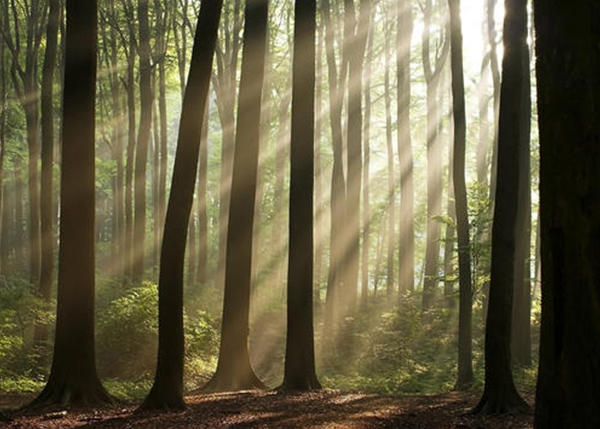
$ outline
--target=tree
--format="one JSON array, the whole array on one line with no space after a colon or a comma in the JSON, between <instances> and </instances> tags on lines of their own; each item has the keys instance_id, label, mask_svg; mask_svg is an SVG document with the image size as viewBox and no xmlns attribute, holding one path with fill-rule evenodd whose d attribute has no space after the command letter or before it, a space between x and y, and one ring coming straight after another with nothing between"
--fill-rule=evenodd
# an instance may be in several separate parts
<instances>
[{"instance_id":1,"label":"tree","mask_svg":"<svg viewBox=\"0 0 600 429\"><path fill-rule=\"evenodd\" d=\"M57 41L60 7L58 0L49 0L49 6L48 21L46 29L46 47L42 72L41 101L41 159L42 167L41 172L40 203L41 247L40 294L45 301L50 302L53 277L54 261L53 208L53 167L54 133L53 90L55 64L57 57ZM44 346L48 339L48 326L37 324L34 336L39 345Z\"/></svg>"},{"instance_id":2,"label":"tree","mask_svg":"<svg viewBox=\"0 0 600 429\"><path fill-rule=\"evenodd\" d=\"M67 0L66 8L67 14L65 81L63 99L62 159L61 180L61 208L56 331L53 362L46 386L30 406L46 406L55 404L90 405L112 401L98 379L95 363L94 325L95 253L95 103L97 36L97 1Z\"/></svg>"},{"instance_id":3,"label":"tree","mask_svg":"<svg viewBox=\"0 0 600 429\"><path fill-rule=\"evenodd\" d=\"M327 285L325 318L324 329L330 337L335 335L335 328L340 319L340 296L343 286L344 257L343 252L343 227L345 220L346 181L344 173L342 125L343 85L345 74L345 64L343 64L338 74L338 67L335 55L335 41L336 37L335 28L331 15L331 6L329 0L323 0L320 4L325 30L325 42L329 91L329 113L333 152L333 159L330 202L330 255Z\"/></svg>"},{"instance_id":4,"label":"tree","mask_svg":"<svg viewBox=\"0 0 600 429\"><path fill-rule=\"evenodd\" d=\"M523 117L521 131L521 142L519 150L519 166L521 170L519 174L518 204L515 258L515 280L511 344L513 363L518 365L531 366L531 289L530 256L531 238L531 167L530 142L531 120L531 99L530 76L529 47L526 42L521 44L523 62L522 66L523 80L522 90L521 113Z\"/></svg>"},{"instance_id":5,"label":"tree","mask_svg":"<svg viewBox=\"0 0 600 429\"><path fill-rule=\"evenodd\" d=\"M501 89L498 146L498 173L492 232L492 252L489 303L485 336L485 388L479 404L473 409L474 413L492 414L523 411L529 407L519 395L513 382L511 362L511 332L515 262L516 225L518 204L517 198L520 178L519 155L522 138L523 116L521 111L524 80L523 73L523 44L526 43L527 29L526 0L506 0L503 40L504 46L504 53Z\"/></svg>"},{"instance_id":6,"label":"tree","mask_svg":"<svg viewBox=\"0 0 600 429\"><path fill-rule=\"evenodd\" d=\"M221 334L221 344L216 372L204 389L211 391L226 391L259 388L264 386L255 374L251 364L248 347L250 291L252 261L252 238L258 162L258 148L260 136L260 120L268 14L268 0L249 0L245 7L245 24L241 75L232 182L227 238L227 253L225 269L225 285Z\"/></svg>"},{"instance_id":7,"label":"tree","mask_svg":"<svg viewBox=\"0 0 600 429\"><path fill-rule=\"evenodd\" d=\"M202 131L204 124L202 119L207 108L208 94L217 35L223 0L207 0L202 3L197 24L188 79L184 95L172 183L167 210L160 262L159 285L159 343L157 368L153 386L140 408L149 409L177 409L185 407L183 396L184 333L183 320L183 287L185 252L188 222L192 208Z\"/></svg>"},{"instance_id":8,"label":"tree","mask_svg":"<svg viewBox=\"0 0 600 429\"><path fill-rule=\"evenodd\" d=\"M413 177L413 157L410 127L410 108L411 90L410 67L410 54L413 25L412 5L410 0L402 0L397 3L397 21L396 58L398 91L397 96L397 114L398 118L397 131L397 139L399 163L400 198L399 215L399 246L400 252L399 261L398 288L400 297L404 291L414 291L414 200Z\"/></svg>"},{"instance_id":9,"label":"tree","mask_svg":"<svg viewBox=\"0 0 600 429\"><path fill-rule=\"evenodd\" d=\"M152 118L152 107L153 101L150 39L149 18L148 14L149 0L139 0L137 14L139 25L139 45L138 43L140 86L140 115L137 145L135 152L134 185L134 214L135 218L133 228L133 249L134 253L132 275L135 280L139 280L143 277L144 265L144 257L146 225L146 170Z\"/></svg>"},{"instance_id":10,"label":"tree","mask_svg":"<svg viewBox=\"0 0 600 429\"><path fill-rule=\"evenodd\" d=\"M442 39L434 53L432 65L430 50L433 43L431 35L432 19L434 13L432 0L426 0L424 10L424 23L422 39L422 53L424 72L427 84L426 94L427 110L427 236L422 306L424 312L429 310L433 307L437 285L439 280L439 255L441 232L441 224L438 218L442 213L442 191L443 185L441 140L439 136L439 125L442 119L441 111L438 100L438 92L442 70L446 62L449 50L449 38L447 26L442 26Z\"/></svg>"},{"instance_id":11,"label":"tree","mask_svg":"<svg viewBox=\"0 0 600 429\"><path fill-rule=\"evenodd\" d=\"M542 260L542 318L539 371L534 427L538 429L583 427L590 428L600 426L600 353L600 267L598 263L600 220L600 182L598 178L598 166L600 162L600 123L598 115L600 96L600 34L596 24L600 18L600 5L598 1L585 1L574 3L563 1L547 2L536 0L534 4L540 136L540 201Z\"/></svg>"},{"instance_id":12,"label":"tree","mask_svg":"<svg viewBox=\"0 0 600 429\"><path fill-rule=\"evenodd\" d=\"M313 233L314 147L315 62L316 0L295 0L292 102L290 199L288 276L287 321L287 332L284 377L281 389L305 391L321 388L315 369L313 319L313 264L314 252Z\"/></svg>"},{"instance_id":13,"label":"tree","mask_svg":"<svg viewBox=\"0 0 600 429\"><path fill-rule=\"evenodd\" d=\"M5 3L3 30L3 39L11 55L11 75L14 89L25 114L28 155L27 171L28 175L29 207L29 265L30 283L38 285L40 273L41 244L40 219L40 197L38 164L40 159L39 100L38 93L38 57L43 31L45 4L40 0L22 3L14 1ZM21 38L25 39L25 43L21 42ZM22 50L25 46L24 56Z\"/></svg>"},{"instance_id":14,"label":"tree","mask_svg":"<svg viewBox=\"0 0 600 429\"><path fill-rule=\"evenodd\" d=\"M462 45L462 28L460 16L460 0L449 0L450 18L450 23L452 87L452 98L454 129L453 173L453 183L455 192L456 206L458 247L460 300L459 305L459 326L458 377L455 387L462 390L473 383L472 354L472 302L471 269L467 193L465 181L465 162L466 124Z\"/></svg>"}]
</instances>

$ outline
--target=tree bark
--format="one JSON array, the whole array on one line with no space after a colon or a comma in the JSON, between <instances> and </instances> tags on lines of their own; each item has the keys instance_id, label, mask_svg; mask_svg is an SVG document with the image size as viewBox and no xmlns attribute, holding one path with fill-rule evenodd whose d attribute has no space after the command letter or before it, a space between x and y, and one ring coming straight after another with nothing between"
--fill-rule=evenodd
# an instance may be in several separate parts
<instances>
[{"instance_id":1,"label":"tree bark","mask_svg":"<svg viewBox=\"0 0 600 429\"><path fill-rule=\"evenodd\" d=\"M398 122L397 127L397 139L399 163L400 200L399 213L399 239L398 243L399 251L398 290L400 298L405 292L412 292L414 288L414 205L413 174L413 157L410 127L410 108L411 90L410 67L410 51L413 27L412 3L408 0L398 1L397 12L397 47L396 56L398 92L397 97Z\"/></svg>"},{"instance_id":2,"label":"tree bark","mask_svg":"<svg viewBox=\"0 0 600 429\"><path fill-rule=\"evenodd\" d=\"M521 110L524 84L523 65L523 44L526 43L527 29L526 0L505 0L504 43L504 54L501 91L498 145L498 174L492 233L492 255L490 288L485 340L485 385L482 397L478 405L473 409L473 413L491 414L521 412L529 408L517 391L512 377L511 356L511 335L515 262L516 225L518 206L518 192L521 168L519 166L522 140L523 115Z\"/></svg>"},{"instance_id":3,"label":"tree bark","mask_svg":"<svg viewBox=\"0 0 600 429\"><path fill-rule=\"evenodd\" d=\"M207 391L232 391L264 387L252 368L248 348L253 219L255 205L260 131L261 100L264 72L264 65L268 16L268 0L251 0L246 3L243 53L233 170L227 238L227 253L225 269L225 291L221 332L221 343L216 373L203 389Z\"/></svg>"},{"instance_id":4,"label":"tree bark","mask_svg":"<svg viewBox=\"0 0 600 429\"><path fill-rule=\"evenodd\" d=\"M292 98L290 198L288 288L287 317L287 332L284 377L281 389L289 391L307 391L321 388L316 375L314 349L313 308L313 268L314 248L313 235L314 151L315 53L316 12L316 0L295 0L295 12Z\"/></svg>"},{"instance_id":5,"label":"tree bark","mask_svg":"<svg viewBox=\"0 0 600 429\"><path fill-rule=\"evenodd\" d=\"M208 93L212 69L212 64L223 0L204 0L199 14L187 85L184 95L173 177L167 210L160 262L159 287L159 342L157 368L153 387L141 406L142 409L179 409L185 407L183 396L184 338L183 313L183 284L186 238L188 231L188 221L192 209L203 121L197 119L204 116L208 101Z\"/></svg>"},{"instance_id":6,"label":"tree bark","mask_svg":"<svg viewBox=\"0 0 600 429\"><path fill-rule=\"evenodd\" d=\"M450 22L452 85L452 97L454 132L453 170L453 180L456 201L459 275L460 300L459 305L458 374L455 388L461 390L470 386L474 380L472 365L472 297L468 210L465 174L466 124L462 45L462 28L460 14L460 0L449 0L450 16Z\"/></svg>"},{"instance_id":7,"label":"tree bark","mask_svg":"<svg viewBox=\"0 0 600 429\"><path fill-rule=\"evenodd\" d=\"M95 244L94 236L95 208L95 102L97 37L97 1L67 0L66 58L63 115L61 189L61 210L56 333L53 363L48 381L42 392L29 406L38 407L56 405L94 405L112 401L98 379L95 363L94 328Z\"/></svg>"},{"instance_id":8,"label":"tree bark","mask_svg":"<svg viewBox=\"0 0 600 429\"><path fill-rule=\"evenodd\" d=\"M539 372L534 427L538 429L600 427L600 352L600 268L597 257L600 243L600 182L597 175L600 162L600 122L597 114L600 97L600 31L596 24L600 19L599 1L568 2L564 1L545 2L536 0L534 4L540 136L540 184L542 267L542 317Z\"/></svg>"}]
</instances>

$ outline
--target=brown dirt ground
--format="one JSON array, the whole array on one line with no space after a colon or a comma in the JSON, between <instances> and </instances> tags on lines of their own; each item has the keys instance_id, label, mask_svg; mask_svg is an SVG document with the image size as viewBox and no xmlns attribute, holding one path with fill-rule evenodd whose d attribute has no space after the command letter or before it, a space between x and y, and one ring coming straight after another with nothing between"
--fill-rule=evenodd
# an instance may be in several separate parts
<instances>
[{"instance_id":1,"label":"brown dirt ground","mask_svg":"<svg viewBox=\"0 0 600 429\"><path fill-rule=\"evenodd\" d=\"M253 391L236 393L195 395L186 397L188 409L182 412L158 413L149 412L133 413L137 404L120 404L94 409L62 410L28 413L13 411L8 413L13 420L9 423L0 423L0 429L64 429L68 428L111 429L144 429L249 428L295 428L308 429L351 428L462 429L529 429L533 428L533 415L481 417L469 416L467 411L477 403L481 392L449 393L436 395L394 396L372 395L324 390L315 392L298 394L282 394L271 391ZM0 407L23 404L24 398L0 398ZM534 397L526 393L525 397L531 405Z\"/></svg>"}]
</instances>

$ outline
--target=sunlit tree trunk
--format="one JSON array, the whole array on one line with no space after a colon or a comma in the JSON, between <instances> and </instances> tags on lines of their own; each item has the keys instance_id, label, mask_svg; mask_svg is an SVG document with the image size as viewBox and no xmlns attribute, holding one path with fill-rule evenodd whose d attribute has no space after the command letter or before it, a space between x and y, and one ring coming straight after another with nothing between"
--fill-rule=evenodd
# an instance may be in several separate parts
<instances>
[{"instance_id":1,"label":"sunlit tree trunk","mask_svg":"<svg viewBox=\"0 0 600 429\"><path fill-rule=\"evenodd\" d=\"M426 312L432 309L439 280L439 261L441 230L441 223L437 217L442 216L442 198L443 188L441 140L439 136L439 124L442 119L438 96L438 91L442 70L446 62L449 50L449 38L447 28L443 28L441 36L441 47L435 51L432 65L431 56L431 46L434 46L431 35L431 21L434 13L432 0L426 0L424 11L424 23L422 41L422 52L424 72L427 84L426 94L427 112L427 229L424 282L422 304L422 311Z\"/></svg>"},{"instance_id":2,"label":"sunlit tree trunk","mask_svg":"<svg viewBox=\"0 0 600 429\"><path fill-rule=\"evenodd\" d=\"M7 127L7 98L8 94L7 83L7 65L5 61L5 45L3 42L0 46L0 272L8 272L8 245L7 238L8 232L5 199L5 191L4 187L5 171L6 141Z\"/></svg>"},{"instance_id":3,"label":"sunlit tree trunk","mask_svg":"<svg viewBox=\"0 0 600 429\"><path fill-rule=\"evenodd\" d=\"M227 253L225 271L225 287L221 333L221 342L216 372L204 389L208 391L223 391L242 390L264 386L255 374L251 364L248 347L250 294L252 251L252 238L256 190L260 132L261 99L264 74L264 65L268 16L268 0L249 0L245 7L245 22L243 52L233 170L227 238Z\"/></svg>"},{"instance_id":4,"label":"sunlit tree trunk","mask_svg":"<svg viewBox=\"0 0 600 429\"><path fill-rule=\"evenodd\" d=\"M197 205L198 235L197 276L198 282L202 285L206 285L208 278L208 227L207 204L208 159L208 147L209 105L207 100L207 104L203 118L202 132L201 133L197 192Z\"/></svg>"},{"instance_id":5,"label":"sunlit tree trunk","mask_svg":"<svg viewBox=\"0 0 600 429\"><path fill-rule=\"evenodd\" d=\"M524 77L523 70L527 31L526 0L505 0L505 17L503 34L504 52L501 92L498 144L498 178L496 196L494 204L494 219L492 231L492 248L491 275L485 340L485 385L482 398L472 412L486 414L511 413L525 410L529 407L519 395L513 381L511 361L511 334L515 265L515 250L520 174L522 170L520 164L523 127L528 125L523 122L524 116L522 110Z\"/></svg>"},{"instance_id":6,"label":"sunlit tree trunk","mask_svg":"<svg viewBox=\"0 0 600 429\"><path fill-rule=\"evenodd\" d=\"M412 3L408 0L400 0L397 6L397 18L396 59L398 92L397 97L397 139L399 163L400 200L399 215L399 258L398 285L399 297L405 292L414 290L414 202L413 177L413 156L410 126L410 109L411 89L410 66L410 50L413 26Z\"/></svg>"},{"instance_id":7,"label":"sunlit tree trunk","mask_svg":"<svg viewBox=\"0 0 600 429\"><path fill-rule=\"evenodd\" d=\"M388 201L387 210L387 240L386 263L387 283L386 292L390 297L394 290L394 254L396 241L395 238L395 227L396 221L395 214L396 196L395 185L394 156L392 136L393 135L392 124L391 102L390 73L391 66L390 62L391 48L390 37L386 37L384 45L384 65L385 67L384 76L385 128L387 159L387 197Z\"/></svg>"},{"instance_id":8,"label":"sunlit tree trunk","mask_svg":"<svg viewBox=\"0 0 600 429\"><path fill-rule=\"evenodd\" d=\"M129 46L125 47L127 54L127 66L125 84L127 99L128 137L126 151L125 179L124 202L124 255L123 260L125 277L131 280L133 267L134 251L133 235L134 225L133 198L134 188L134 171L137 121L136 116L135 68L137 41L135 33L133 5L130 0L122 0L126 13L128 25L128 38Z\"/></svg>"},{"instance_id":9,"label":"sunlit tree trunk","mask_svg":"<svg viewBox=\"0 0 600 429\"><path fill-rule=\"evenodd\" d=\"M53 363L48 381L44 389L30 406L73 405L93 405L111 401L110 397L101 385L96 372L95 360L94 331L95 244L94 235L95 209L95 103L97 39L97 1L67 0L66 59L63 116L61 180L61 209L56 332Z\"/></svg>"},{"instance_id":10,"label":"sunlit tree trunk","mask_svg":"<svg viewBox=\"0 0 600 429\"><path fill-rule=\"evenodd\" d=\"M152 110L153 100L152 81L150 37L148 6L149 0L140 0L138 4L137 15L139 26L139 42L138 46L140 86L140 117L135 154L134 183L134 221L133 238L134 254L132 274L134 280L141 280L144 270L145 249L146 215L146 178L148 151L152 121Z\"/></svg>"},{"instance_id":11,"label":"sunlit tree trunk","mask_svg":"<svg viewBox=\"0 0 600 429\"><path fill-rule=\"evenodd\" d=\"M185 407L183 396L184 339L183 312L183 285L186 237L188 232L188 221L192 209L202 130L202 119L207 108L209 87L212 70L212 64L221 12L222 0L204 0L200 9L189 74L183 101L176 156L164 230L160 263L159 286L159 341L157 367L154 382L151 390L141 406L142 409L179 409Z\"/></svg>"},{"instance_id":12,"label":"sunlit tree trunk","mask_svg":"<svg viewBox=\"0 0 600 429\"><path fill-rule=\"evenodd\" d=\"M364 79L365 85L364 90L365 112L363 130L364 135L363 154L363 180L362 221L361 274L361 307L366 308L368 300L369 289L370 235L370 224L371 220L370 207L370 154L371 122L371 83L373 52L373 9L369 3L368 28L365 65L364 70ZM394 264L390 260L390 264Z\"/></svg>"},{"instance_id":13,"label":"sunlit tree trunk","mask_svg":"<svg viewBox=\"0 0 600 429\"><path fill-rule=\"evenodd\" d=\"M216 73L213 81L217 98L217 104L222 132L219 211L219 245L215 285L222 288L225 281L225 273L227 238L233 159L235 136L234 130L235 122L235 105L238 59L241 38L240 33L242 24L240 0L234 0L233 5L233 10L228 9L232 7L226 4L224 15L223 35L221 48L216 51Z\"/></svg>"},{"instance_id":14,"label":"sunlit tree trunk","mask_svg":"<svg viewBox=\"0 0 600 429\"><path fill-rule=\"evenodd\" d=\"M335 325L339 322L340 306L340 296L343 286L343 274L344 268L342 234L345 216L346 184L344 175L343 156L342 115L343 93L341 89L342 81L339 77L334 45L336 36L331 16L331 8L329 0L323 0L320 4L325 30L325 40L328 76L329 94L329 112L333 151L333 159L330 202L330 255L327 285L324 331L329 340L335 333ZM339 75L344 76L343 71Z\"/></svg>"}]
</instances>

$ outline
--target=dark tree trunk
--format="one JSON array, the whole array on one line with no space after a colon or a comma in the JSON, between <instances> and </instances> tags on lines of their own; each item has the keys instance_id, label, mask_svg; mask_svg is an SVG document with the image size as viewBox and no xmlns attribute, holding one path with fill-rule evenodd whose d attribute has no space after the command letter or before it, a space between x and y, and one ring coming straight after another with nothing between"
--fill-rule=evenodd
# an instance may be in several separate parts
<instances>
[{"instance_id":1,"label":"dark tree trunk","mask_svg":"<svg viewBox=\"0 0 600 429\"><path fill-rule=\"evenodd\" d=\"M468 209L465 176L466 122L462 43L462 28L460 14L460 0L449 0L450 16L450 22L452 86L452 97L454 132L453 171L453 182L455 191L457 222L458 256L459 262L459 295L458 374L455 388L461 390L470 386L474 380L472 364L472 296Z\"/></svg>"},{"instance_id":2,"label":"dark tree trunk","mask_svg":"<svg viewBox=\"0 0 600 429\"><path fill-rule=\"evenodd\" d=\"M67 0L66 58L63 115L61 187L61 209L56 332L53 363L48 381L42 392L29 406L35 407L55 405L93 405L107 402L111 400L98 379L95 363L94 316L95 254L94 250L95 194L95 98L97 35L97 1Z\"/></svg>"},{"instance_id":3,"label":"dark tree trunk","mask_svg":"<svg viewBox=\"0 0 600 429\"><path fill-rule=\"evenodd\" d=\"M529 48L526 43L521 46L523 59L522 71L523 75L523 81L521 105L522 124L521 131L521 144L519 148L519 174L518 207L516 232L515 267L515 282L513 312L512 341L512 354L513 364L524 366L531 366L531 349L531 272L530 268L531 222L530 134L531 128L531 98L530 81Z\"/></svg>"},{"instance_id":4,"label":"dark tree trunk","mask_svg":"<svg viewBox=\"0 0 600 429\"><path fill-rule=\"evenodd\" d=\"M410 67L410 50L413 26L412 3L408 0L398 1L397 12L397 49L396 53L398 93L397 98L398 121L397 128L397 139L399 163L400 200L399 213L399 259L398 286L399 296L406 292L414 291L414 201L413 178L413 157L410 127L410 106L411 90Z\"/></svg>"},{"instance_id":5,"label":"dark tree trunk","mask_svg":"<svg viewBox=\"0 0 600 429\"><path fill-rule=\"evenodd\" d=\"M289 241L288 291L287 314L287 333L284 378L281 389L295 391L307 391L321 388L315 369L313 321L313 211L314 171L314 123L315 63L316 0L296 0L295 8L291 138L291 155Z\"/></svg>"},{"instance_id":6,"label":"dark tree trunk","mask_svg":"<svg viewBox=\"0 0 600 429\"><path fill-rule=\"evenodd\" d=\"M261 98L264 74L264 65L268 16L268 0L251 0L246 3L244 40L233 171L227 238L227 253L225 271L225 291L221 332L221 343L216 373L204 389L208 391L231 391L265 387L254 372L250 360L248 345L253 222L255 205L260 129Z\"/></svg>"},{"instance_id":7,"label":"dark tree trunk","mask_svg":"<svg viewBox=\"0 0 600 429\"><path fill-rule=\"evenodd\" d=\"M575 3L563 1L546 2L534 0L541 160L540 181L542 263L542 318L539 373L534 428L539 429L594 428L600 426L600 267L598 258L600 241L600 182L597 175L600 162L600 124L598 113L600 98L600 23L600 9L598 1L583 1Z\"/></svg>"},{"instance_id":8,"label":"dark tree trunk","mask_svg":"<svg viewBox=\"0 0 600 429\"><path fill-rule=\"evenodd\" d=\"M518 192L520 177L520 148L522 141L523 114L521 110L524 84L523 65L524 45L526 41L527 29L526 0L505 0L504 53L500 107L498 151L498 173L492 233L492 252L489 303L486 328L485 355L485 386L482 398L473 413L492 414L524 411L529 407L519 395L513 382L511 360L511 334L515 262L516 225L518 206Z\"/></svg>"},{"instance_id":9,"label":"dark tree trunk","mask_svg":"<svg viewBox=\"0 0 600 429\"><path fill-rule=\"evenodd\" d=\"M183 395L184 338L183 313L183 287L185 252L188 221L192 209L203 121L197 120L203 116L207 107L208 95L214 53L222 5L222 0L206 0L202 2L199 15L188 79L184 96L171 190L167 210L160 262L159 287L159 343L157 368L153 387L141 406L142 409L179 409L185 407Z\"/></svg>"}]
</instances>

